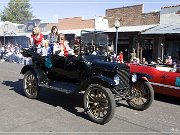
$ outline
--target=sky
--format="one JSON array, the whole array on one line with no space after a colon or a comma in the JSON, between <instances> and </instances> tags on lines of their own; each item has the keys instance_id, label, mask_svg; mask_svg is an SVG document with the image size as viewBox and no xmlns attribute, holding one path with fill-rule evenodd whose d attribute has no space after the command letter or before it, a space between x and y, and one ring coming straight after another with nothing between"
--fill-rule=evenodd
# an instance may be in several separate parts
<instances>
[{"instance_id":1,"label":"sky","mask_svg":"<svg viewBox=\"0 0 180 135\"><path fill-rule=\"evenodd\" d=\"M180 1L176 0L87 0L89 1L81 0L30 0L30 3L32 8L31 10L34 16L41 19L44 22L56 22L59 20L58 19L74 17L81 17L81 16L85 19L93 19L97 16L105 16L105 10L108 9L117 8L135 5L142 4L144 4L144 13L147 13L153 11L161 10L161 7L166 6L180 5ZM0 12L3 11L4 7L6 7L9 1L10 0L0 0Z\"/></svg>"}]
</instances>

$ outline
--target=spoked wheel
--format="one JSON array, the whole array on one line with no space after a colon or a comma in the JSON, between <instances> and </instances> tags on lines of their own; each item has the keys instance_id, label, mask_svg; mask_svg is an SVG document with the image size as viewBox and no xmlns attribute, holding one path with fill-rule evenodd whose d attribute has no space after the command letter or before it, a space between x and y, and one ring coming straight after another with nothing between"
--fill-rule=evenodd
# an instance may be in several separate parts
<instances>
[{"instance_id":1,"label":"spoked wheel","mask_svg":"<svg viewBox=\"0 0 180 135\"><path fill-rule=\"evenodd\" d=\"M154 99L154 92L152 87L150 83L145 81L139 81L137 82L132 85L131 94L133 97L132 99L127 101L127 102L131 108L135 109L136 110L142 111L148 108L149 108L152 103Z\"/></svg>"},{"instance_id":2,"label":"spoked wheel","mask_svg":"<svg viewBox=\"0 0 180 135\"><path fill-rule=\"evenodd\" d=\"M114 115L115 109L115 101L112 93L109 88L102 87L101 85L95 84L91 84L85 92L84 97L84 106L85 110L93 122L100 124L104 124L110 121Z\"/></svg>"},{"instance_id":3,"label":"spoked wheel","mask_svg":"<svg viewBox=\"0 0 180 135\"><path fill-rule=\"evenodd\" d=\"M34 72L32 71L27 71L25 75L24 76L24 82L23 83L24 87L24 91L27 97L33 99L37 98L37 97L39 93L39 89L36 76Z\"/></svg>"}]
</instances>

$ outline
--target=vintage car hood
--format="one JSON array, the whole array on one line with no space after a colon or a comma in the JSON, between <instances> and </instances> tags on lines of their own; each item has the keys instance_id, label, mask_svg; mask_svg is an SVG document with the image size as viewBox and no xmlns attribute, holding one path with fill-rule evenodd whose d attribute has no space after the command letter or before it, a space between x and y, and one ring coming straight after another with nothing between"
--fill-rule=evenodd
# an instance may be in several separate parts
<instances>
[{"instance_id":1,"label":"vintage car hood","mask_svg":"<svg viewBox=\"0 0 180 135\"><path fill-rule=\"evenodd\" d=\"M92 62L92 67L94 68L98 68L102 70L106 70L113 71L119 69L124 69L129 68L129 66L125 64L121 64L114 62L109 62L96 60Z\"/></svg>"}]
</instances>

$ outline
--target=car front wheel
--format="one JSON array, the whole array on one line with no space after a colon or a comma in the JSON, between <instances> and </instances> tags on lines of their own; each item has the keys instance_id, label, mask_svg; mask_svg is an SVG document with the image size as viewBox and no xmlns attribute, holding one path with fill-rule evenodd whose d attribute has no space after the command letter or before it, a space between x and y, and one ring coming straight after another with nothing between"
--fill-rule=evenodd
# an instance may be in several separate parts
<instances>
[{"instance_id":1,"label":"car front wheel","mask_svg":"<svg viewBox=\"0 0 180 135\"><path fill-rule=\"evenodd\" d=\"M37 79L35 73L32 71L27 71L24 76L24 81L23 83L24 91L27 97L33 99L37 98L39 93L39 89Z\"/></svg>"},{"instance_id":2,"label":"car front wheel","mask_svg":"<svg viewBox=\"0 0 180 135\"><path fill-rule=\"evenodd\" d=\"M104 124L110 121L114 115L115 109L115 101L112 93L109 88L106 88L98 84L91 84L85 92L84 97L84 108L87 114L88 114L92 121L99 124Z\"/></svg>"},{"instance_id":3,"label":"car front wheel","mask_svg":"<svg viewBox=\"0 0 180 135\"><path fill-rule=\"evenodd\" d=\"M137 110L142 111L148 108L149 108L152 103L154 99L154 92L152 87L150 83L145 81L138 81L132 85L130 93L131 94L133 98L132 99L127 101L128 105L133 109Z\"/></svg>"}]
</instances>

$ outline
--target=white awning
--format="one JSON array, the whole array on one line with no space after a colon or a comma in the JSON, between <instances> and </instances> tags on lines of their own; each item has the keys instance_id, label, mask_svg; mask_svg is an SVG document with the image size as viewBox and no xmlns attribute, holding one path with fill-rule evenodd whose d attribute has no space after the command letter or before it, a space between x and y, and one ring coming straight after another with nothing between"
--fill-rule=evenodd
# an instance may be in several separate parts
<instances>
[{"instance_id":1,"label":"white awning","mask_svg":"<svg viewBox=\"0 0 180 135\"><path fill-rule=\"evenodd\" d=\"M0 22L0 36L4 36L4 32L5 34L6 35L12 35L18 32L18 27L17 29L16 24L13 23L8 21L4 21L6 22Z\"/></svg>"},{"instance_id":2,"label":"white awning","mask_svg":"<svg viewBox=\"0 0 180 135\"><path fill-rule=\"evenodd\" d=\"M158 25L159 24L154 24L156 25L147 25L133 26L126 26L120 27L118 28L118 32L142 32L149 29L154 27ZM110 28L106 31L104 32L116 32L116 28L114 27L112 28Z\"/></svg>"},{"instance_id":3,"label":"white awning","mask_svg":"<svg viewBox=\"0 0 180 135\"><path fill-rule=\"evenodd\" d=\"M143 34L175 34L176 32L176 34L179 33L180 33L180 23L178 24L160 24L157 26L142 33Z\"/></svg>"}]
</instances>

